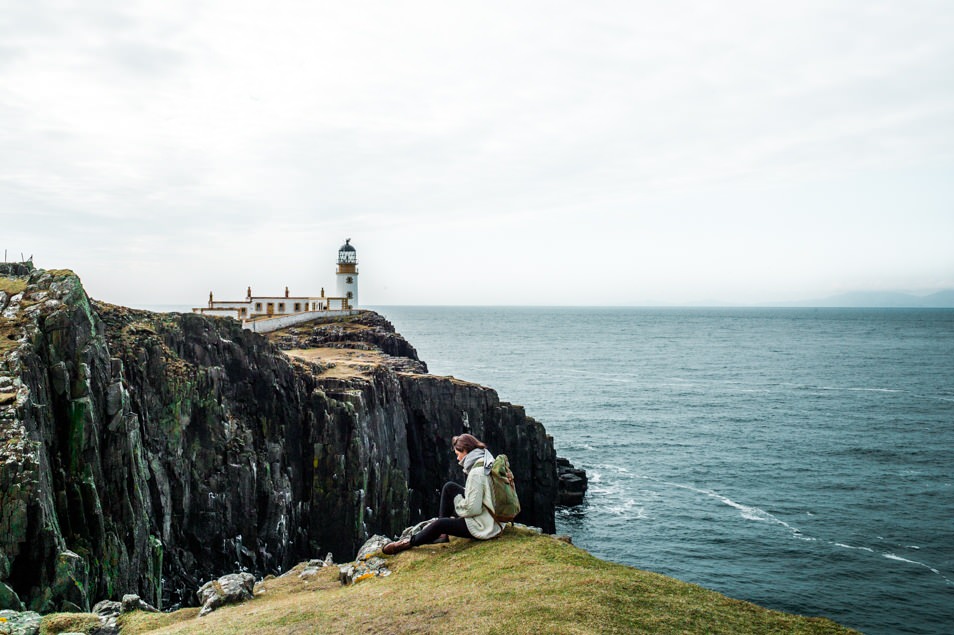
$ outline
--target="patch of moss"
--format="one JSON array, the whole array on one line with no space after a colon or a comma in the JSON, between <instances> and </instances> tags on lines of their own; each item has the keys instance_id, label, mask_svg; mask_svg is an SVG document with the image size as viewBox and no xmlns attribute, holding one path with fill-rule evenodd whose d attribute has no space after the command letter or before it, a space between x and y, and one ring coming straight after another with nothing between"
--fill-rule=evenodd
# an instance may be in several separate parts
<instances>
[{"instance_id":1,"label":"patch of moss","mask_svg":"<svg viewBox=\"0 0 954 635\"><path fill-rule=\"evenodd\" d=\"M54 278L69 277L77 277L75 272L69 269L50 269L45 271Z\"/></svg>"},{"instance_id":2,"label":"patch of moss","mask_svg":"<svg viewBox=\"0 0 954 635\"><path fill-rule=\"evenodd\" d=\"M167 627L186 622L195 623L199 622L198 617L199 608L190 608L168 613L155 613L138 611L124 614L119 617L118 622L121 629L121 633L133 635L150 632Z\"/></svg>"},{"instance_id":3,"label":"patch of moss","mask_svg":"<svg viewBox=\"0 0 954 635\"><path fill-rule=\"evenodd\" d=\"M0 291L12 296L22 292L27 288L27 281L23 278L0 276Z\"/></svg>"},{"instance_id":4,"label":"patch of moss","mask_svg":"<svg viewBox=\"0 0 954 635\"><path fill-rule=\"evenodd\" d=\"M99 617L91 613L57 613L44 616L40 625L40 635L52 635L62 633L93 633L101 624Z\"/></svg>"}]
</instances>

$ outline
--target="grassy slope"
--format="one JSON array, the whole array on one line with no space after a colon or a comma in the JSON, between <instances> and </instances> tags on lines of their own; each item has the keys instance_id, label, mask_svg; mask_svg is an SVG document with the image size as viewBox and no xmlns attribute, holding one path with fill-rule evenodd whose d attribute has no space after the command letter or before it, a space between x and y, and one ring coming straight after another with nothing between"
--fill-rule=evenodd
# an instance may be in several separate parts
<instances>
[{"instance_id":1,"label":"grassy slope","mask_svg":"<svg viewBox=\"0 0 954 635\"><path fill-rule=\"evenodd\" d=\"M262 583L265 591L250 603L224 608L199 620L196 608L162 615L136 613L124 616L124 633L193 633L205 635L247 633L540 633L853 633L826 619L800 617L768 610L678 580L597 559L581 549L546 536L511 528L501 538L485 542L454 539L450 545L435 545L409 551L390 558L391 576L363 581L351 587L340 587L335 566L305 583L295 574Z\"/></svg>"}]
</instances>

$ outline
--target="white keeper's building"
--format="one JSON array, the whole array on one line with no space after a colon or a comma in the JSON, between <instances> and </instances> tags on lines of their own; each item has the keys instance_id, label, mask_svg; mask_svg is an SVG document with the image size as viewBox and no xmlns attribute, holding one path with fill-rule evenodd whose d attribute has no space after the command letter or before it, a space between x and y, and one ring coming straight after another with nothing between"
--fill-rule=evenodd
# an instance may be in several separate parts
<instances>
[{"instance_id":1,"label":"white keeper's building","mask_svg":"<svg viewBox=\"0 0 954 635\"><path fill-rule=\"evenodd\" d=\"M247 287L246 298L239 300L214 300L213 291L209 293L208 306L195 308L193 312L208 316L229 317L242 321L244 327L261 333L330 314L353 313L358 304L358 276L356 250L350 243L350 239L346 239L346 243L339 248L336 273L337 295L327 297L323 287L319 296L291 296L287 285L282 296L254 296L251 287Z\"/></svg>"}]
</instances>

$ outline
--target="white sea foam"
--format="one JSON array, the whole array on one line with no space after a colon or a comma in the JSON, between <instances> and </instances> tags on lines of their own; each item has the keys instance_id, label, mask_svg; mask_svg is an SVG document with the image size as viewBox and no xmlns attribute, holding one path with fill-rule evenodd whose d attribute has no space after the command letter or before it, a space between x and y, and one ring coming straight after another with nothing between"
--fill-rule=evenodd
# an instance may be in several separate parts
<instances>
[{"instance_id":1,"label":"white sea foam","mask_svg":"<svg viewBox=\"0 0 954 635\"><path fill-rule=\"evenodd\" d=\"M607 511L616 516L624 516L636 520L648 518L648 515L643 507L637 505L635 499L629 499L621 504L607 507Z\"/></svg>"},{"instance_id":2,"label":"white sea foam","mask_svg":"<svg viewBox=\"0 0 954 635\"><path fill-rule=\"evenodd\" d=\"M594 469L603 470L607 470L612 471L618 474L628 474L629 470L625 467L609 464L597 464L593 466Z\"/></svg>"},{"instance_id":3,"label":"white sea foam","mask_svg":"<svg viewBox=\"0 0 954 635\"><path fill-rule=\"evenodd\" d=\"M904 558L891 553L883 553L882 556L887 559L897 561L922 567L941 577L949 585L954 585L954 581L950 580L937 569L925 563Z\"/></svg>"},{"instance_id":4,"label":"white sea foam","mask_svg":"<svg viewBox=\"0 0 954 635\"><path fill-rule=\"evenodd\" d=\"M835 542L835 546L848 549L855 550L865 551L867 552L874 553L874 550L868 547L859 547Z\"/></svg>"},{"instance_id":5,"label":"white sea foam","mask_svg":"<svg viewBox=\"0 0 954 635\"><path fill-rule=\"evenodd\" d=\"M814 388L819 390L832 391L859 392L897 393L902 393L907 391L897 389L870 387L855 387L833 386L819 386Z\"/></svg>"},{"instance_id":6,"label":"white sea foam","mask_svg":"<svg viewBox=\"0 0 954 635\"><path fill-rule=\"evenodd\" d=\"M770 513L758 507L742 504L712 490L698 488L688 485L663 481L658 481L663 484L701 494L715 499L739 511L743 519L759 522L765 522L779 525L789 530L795 538L806 541L814 541L818 539L803 534L800 530ZM658 480L651 477L643 477L652 480Z\"/></svg>"}]
</instances>

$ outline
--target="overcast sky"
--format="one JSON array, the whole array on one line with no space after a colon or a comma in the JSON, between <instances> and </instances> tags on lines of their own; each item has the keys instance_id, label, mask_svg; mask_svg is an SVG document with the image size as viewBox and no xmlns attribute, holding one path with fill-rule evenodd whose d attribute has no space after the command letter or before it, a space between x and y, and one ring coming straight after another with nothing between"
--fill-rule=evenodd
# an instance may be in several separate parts
<instances>
[{"instance_id":1,"label":"overcast sky","mask_svg":"<svg viewBox=\"0 0 954 635\"><path fill-rule=\"evenodd\" d=\"M340 2L230 1L64 2L0 0L0 244L11 261L32 253L37 267L74 269L92 297L120 304L204 304L211 289L219 299L243 298L244 292L310 294L333 288L336 251L347 237L358 250L361 304L639 305L706 302L751 303L806 299L859 289L931 291L954 285L954 1L693 2Z\"/></svg>"}]
</instances>

